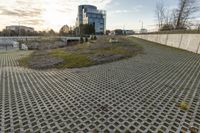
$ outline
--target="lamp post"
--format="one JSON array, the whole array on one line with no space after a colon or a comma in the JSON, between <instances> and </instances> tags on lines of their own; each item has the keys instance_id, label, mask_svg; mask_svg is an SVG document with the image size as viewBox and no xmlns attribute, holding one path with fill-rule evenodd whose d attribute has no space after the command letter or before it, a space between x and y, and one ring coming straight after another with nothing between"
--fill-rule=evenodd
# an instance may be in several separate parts
<instances>
[{"instance_id":1,"label":"lamp post","mask_svg":"<svg viewBox=\"0 0 200 133\"><path fill-rule=\"evenodd\" d=\"M141 32L143 28L143 20L139 20L139 23L141 23L141 28L139 32Z\"/></svg>"}]
</instances>

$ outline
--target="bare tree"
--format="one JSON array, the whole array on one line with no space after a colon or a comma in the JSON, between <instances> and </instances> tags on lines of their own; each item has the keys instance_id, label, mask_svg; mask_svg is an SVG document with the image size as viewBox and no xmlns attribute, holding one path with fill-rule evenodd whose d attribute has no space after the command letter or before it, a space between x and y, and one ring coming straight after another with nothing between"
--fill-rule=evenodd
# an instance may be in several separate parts
<instances>
[{"instance_id":1,"label":"bare tree","mask_svg":"<svg viewBox=\"0 0 200 133\"><path fill-rule=\"evenodd\" d=\"M166 20L165 21L166 13L166 9L164 5L164 2L161 0L158 2L157 1L155 13L158 24L159 29L164 25Z\"/></svg>"},{"instance_id":2,"label":"bare tree","mask_svg":"<svg viewBox=\"0 0 200 133\"><path fill-rule=\"evenodd\" d=\"M198 31L200 31L200 23L197 28Z\"/></svg>"},{"instance_id":3,"label":"bare tree","mask_svg":"<svg viewBox=\"0 0 200 133\"><path fill-rule=\"evenodd\" d=\"M177 22L177 9L173 9L170 14L170 18L169 22L175 29Z\"/></svg>"},{"instance_id":4,"label":"bare tree","mask_svg":"<svg viewBox=\"0 0 200 133\"><path fill-rule=\"evenodd\" d=\"M176 29L180 29L185 28L188 26L186 25L188 21L189 20L195 17L196 16L192 16L199 10L200 5L199 4L199 0L179 0L179 4L176 15L177 15L176 25Z\"/></svg>"}]
</instances>

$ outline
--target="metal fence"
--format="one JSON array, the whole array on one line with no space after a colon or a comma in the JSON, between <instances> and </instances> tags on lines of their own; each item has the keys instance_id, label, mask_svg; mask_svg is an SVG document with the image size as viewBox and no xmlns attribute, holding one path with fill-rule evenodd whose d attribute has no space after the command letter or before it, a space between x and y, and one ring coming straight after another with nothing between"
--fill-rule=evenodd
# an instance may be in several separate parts
<instances>
[{"instance_id":1,"label":"metal fence","mask_svg":"<svg viewBox=\"0 0 200 133\"><path fill-rule=\"evenodd\" d=\"M5 38L0 38L0 51L7 51L13 49L18 49L19 46L17 42L16 41Z\"/></svg>"}]
</instances>

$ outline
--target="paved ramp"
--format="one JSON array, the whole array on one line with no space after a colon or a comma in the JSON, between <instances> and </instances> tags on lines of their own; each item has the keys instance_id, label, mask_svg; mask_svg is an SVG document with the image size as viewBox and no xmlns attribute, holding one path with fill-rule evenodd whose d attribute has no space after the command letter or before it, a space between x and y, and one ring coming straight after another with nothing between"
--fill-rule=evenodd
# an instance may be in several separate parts
<instances>
[{"instance_id":1,"label":"paved ramp","mask_svg":"<svg viewBox=\"0 0 200 133\"><path fill-rule=\"evenodd\" d=\"M144 133L169 132L173 133L187 130L191 126L200 129L200 55L163 46L151 43L137 39L133 39L133 43L138 43L144 47L144 54L125 60L87 68L75 69L38 71L19 67L17 60L29 53L25 52L15 52L1 53L0 58L0 132L50 132L54 133L63 132L81 133L96 132L117 132ZM189 110L181 110L177 105L183 101L189 103Z\"/></svg>"}]
</instances>

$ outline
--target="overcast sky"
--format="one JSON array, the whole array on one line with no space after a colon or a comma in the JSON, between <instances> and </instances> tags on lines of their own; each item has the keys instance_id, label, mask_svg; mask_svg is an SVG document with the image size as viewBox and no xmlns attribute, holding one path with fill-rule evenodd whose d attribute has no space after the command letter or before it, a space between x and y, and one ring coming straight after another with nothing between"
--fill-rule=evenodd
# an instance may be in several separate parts
<instances>
[{"instance_id":1,"label":"overcast sky","mask_svg":"<svg viewBox=\"0 0 200 133\"><path fill-rule=\"evenodd\" d=\"M71 26L75 25L76 16L77 16L78 5L83 4L91 4L96 5L99 9L103 9L107 11L107 29L123 28L128 29L137 29L141 28L142 22L143 20L145 28L151 29L155 28L155 7L157 0L0 0L0 30L4 28L8 25L22 25L34 27L37 30L42 30L53 29L57 31L65 24ZM174 8L177 6L178 0L163 0L168 8Z\"/></svg>"}]
</instances>

